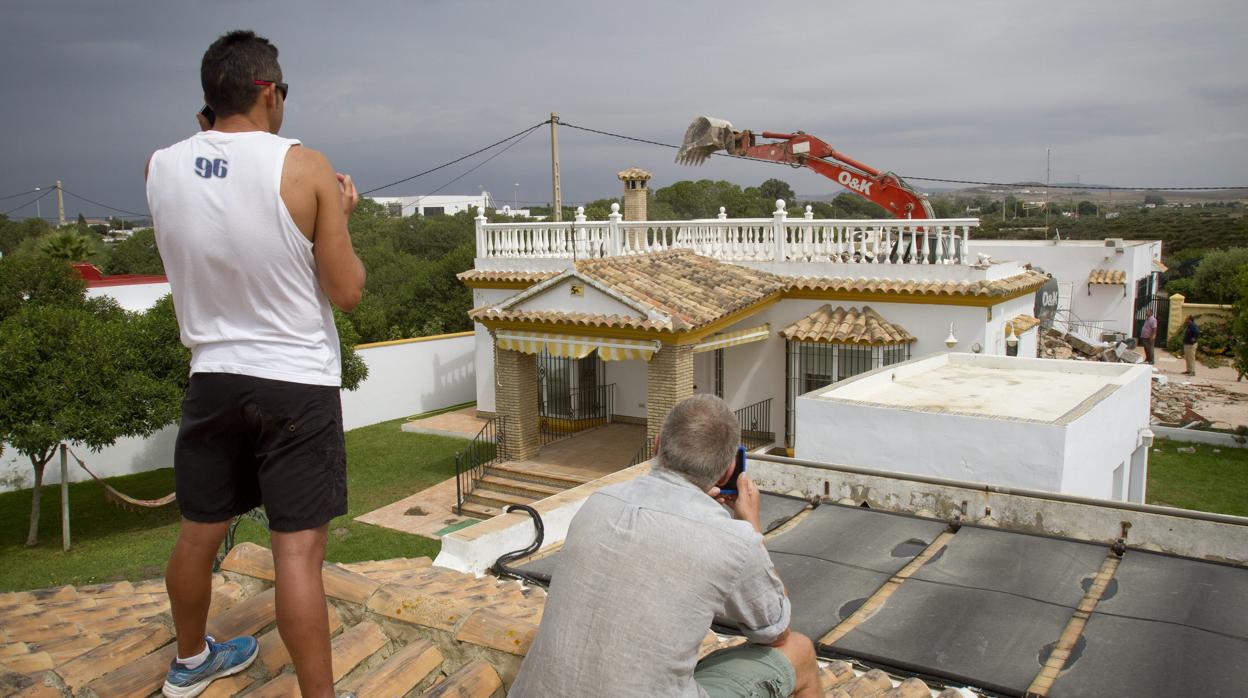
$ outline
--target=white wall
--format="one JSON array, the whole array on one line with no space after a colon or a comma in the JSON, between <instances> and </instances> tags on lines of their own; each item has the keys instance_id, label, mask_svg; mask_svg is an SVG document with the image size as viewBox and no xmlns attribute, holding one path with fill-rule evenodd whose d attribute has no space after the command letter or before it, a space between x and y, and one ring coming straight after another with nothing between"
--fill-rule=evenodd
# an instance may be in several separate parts
<instances>
[{"instance_id":1,"label":"white wall","mask_svg":"<svg viewBox=\"0 0 1248 698\"><path fill-rule=\"evenodd\" d=\"M344 429L350 429L472 401L475 383L474 338L470 332L363 348L357 350L369 368L369 378L355 391L342 391ZM98 476L109 477L173 466L173 450L177 429L177 424L166 427L148 439L124 438L95 454L80 446L71 446ZM7 443L0 457L0 492L33 486L33 472L28 459L18 453ZM45 483L59 483L59 465L56 459L45 470ZM82 481L90 477L70 459L70 481Z\"/></svg>"},{"instance_id":2,"label":"white wall","mask_svg":"<svg viewBox=\"0 0 1248 698\"><path fill-rule=\"evenodd\" d=\"M475 342L473 333L466 332L436 337L429 337L371 346L366 345L356 350L369 368L369 376L356 390L342 392L344 428L351 429L473 401L475 392Z\"/></svg>"},{"instance_id":3,"label":"white wall","mask_svg":"<svg viewBox=\"0 0 1248 698\"><path fill-rule=\"evenodd\" d=\"M108 296L115 299L123 309L136 312L145 311L150 308L161 298L171 292L168 282L93 287L86 290L86 297L91 298Z\"/></svg>"},{"instance_id":4,"label":"white wall","mask_svg":"<svg viewBox=\"0 0 1248 698\"><path fill-rule=\"evenodd\" d=\"M493 413L495 410L496 387L495 383L493 338L485 327L478 323L474 323L475 347L475 375L477 410ZM473 289L473 307L477 308L497 304L521 291L513 289Z\"/></svg>"},{"instance_id":5,"label":"white wall","mask_svg":"<svg viewBox=\"0 0 1248 698\"><path fill-rule=\"evenodd\" d=\"M1151 369L1137 365L1119 380L1117 389L1099 401L1083 415L1071 422L1067 429L1061 492L1099 498L1112 498L1114 469L1123 464L1123 499L1137 488L1137 483L1130 481L1132 459L1140 445L1140 431L1148 428L1151 390ZM1137 473L1147 473L1147 454L1145 449L1143 464L1137 464Z\"/></svg>"},{"instance_id":6,"label":"white wall","mask_svg":"<svg viewBox=\"0 0 1248 698\"><path fill-rule=\"evenodd\" d=\"M605 384L615 384L614 414L644 419L647 415L646 405L647 397L647 362L639 360L615 361L603 362Z\"/></svg>"}]
</instances>

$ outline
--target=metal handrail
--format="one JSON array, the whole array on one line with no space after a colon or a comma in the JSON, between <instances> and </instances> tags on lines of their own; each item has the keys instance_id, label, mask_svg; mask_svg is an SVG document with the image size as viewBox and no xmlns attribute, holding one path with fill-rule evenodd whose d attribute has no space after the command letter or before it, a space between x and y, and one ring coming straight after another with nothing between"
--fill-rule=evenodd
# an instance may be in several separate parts
<instances>
[{"instance_id":1,"label":"metal handrail","mask_svg":"<svg viewBox=\"0 0 1248 698\"><path fill-rule=\"evenodd\" d=\"M642 443L635 452L627 467L631 467L652 459L654 454L652 453L653 441L648 437L644 437Z\"/></svg>"},{"instance_id":2,"label":"metal handrail","mask_svg":"<svg viewBox=\"0 0 1248 698\"><path fill-rule=\"evenodd\" d=\"M775 433L770 430L771 424L770 410L772 397L734 411L741 430L741 442L749 451L775 442Z\"/></svg>"},{"instance_id":3,"label":"metal handrail","mask_svg":"<svg viewBox=\"0 0 1248 698\"><path fill-rule=\"evenodd\" d=\"M464 450L457 453L455 457L456 471L456 513L462 515L462 506L466 498L473 490L478 480L487 475L489 466L505 459L505 432L506 418L502 414L487 420L481 429Z\"/></svg>"}]
</instances>

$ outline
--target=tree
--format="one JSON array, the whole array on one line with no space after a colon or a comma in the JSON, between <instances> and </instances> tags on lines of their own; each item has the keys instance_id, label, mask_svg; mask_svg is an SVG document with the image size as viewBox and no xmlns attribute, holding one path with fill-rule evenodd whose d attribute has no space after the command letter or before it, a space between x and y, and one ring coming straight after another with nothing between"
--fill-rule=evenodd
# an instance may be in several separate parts
<instances>
[{"instance_id":1,"label":"tree","mask_svg":"<svg viewBox=\"0 0 1248 698\"><path fill-rule=\"evenodd\" d=\"M774 205L775 200L782 199L789 205L793 205L796 200L796 196L793 190L789 184L779 179L772 178L763 182L758 188L762 196Z\"/></svg>"},{"instance_id":2,"label":"tree","mask_svg":"<svg viewBox=\"0 0 1248 698\"><path fill-rule=\"evenodd\" d=\"M1211 251L1203 257L1193 276L1193 302L1201 302L1225 304L1234 303L1238 297L1237 278L1242 270L1248 269L1248 248L1241 247Z\"/></svg>"},{"instance_id":3,"label":"tree","mask_svg":"<svg viewBox=\"0 0 1248 698\"><path fill-rule=\"evenodd\" d=\"M86 261L92 254L91 246L86 237L80 233L72 232L61 232L53 234L42 241L40 248L41 252L47 256L73 262L79 262Z\"/></svg>"},{"instance_id":4,"label":"tree","mask_svg":"<svg viewBox=\"0 0 1248 698\"><path fill-rule=\"evenodd\" d=\"M50 228L46 222L39 218L28 218L21 221L8 220L6 216L0 215L0 255L7 257L16 252L21 244L29 238L38 238L49 232Z\"/></svg>"},{"instance_id":5,"label":"tree","mask_svg":"<svg viewBox=\"0 0 1248 698\"><path fill-rule=\"evenodd\" d=\"M153 228L145 228L136 231L128 238L111 246L107 259L104 264L104 271L108 274L140 274L161 275L165 273L162 260L156 245Z\"/></svg>"},{"instance_id":6,"label":"tree","mask_svg":"<svg viewBox=\"0 0 1248 698\"><path fill-rule=\"evenodd\" d=\"M1096 205L1090 201L1084 200L1078 203L1077 208L1077 213L1081 216L1087 216L1096 215L1098 210Z\"/></svg>"},{"instance_id":7,"label":"tree","mask_svg":"<svg viewBox=\"0 0 1248 698\"><path fill-rule=\"evenodd\" d=\"M0 258L0 322L13 315L26 305L76 306L83 302L85 295L85 285L80 275L66 262L41 255L32 255Z\"/></svg>"},{"instance_id":8,"label":"tree","mask_svg":"<svg viewBox=\"0 0 1248 698\"><path fill-rule=\"evenodd\" d=\"M1235 279L1238 292L1231 322L1231 340L1232 362L1241 380L1248 372L1248 269L1242 269Z\"/></svg>"},{"instance_id":9,"label":"tree","mask_svg":"<svg viewBox=\"0 0 1248 698\"><path fill-rule=\"evenodd\" d=\"M1143 201L1145 205L1151 204L1157 206L1165 205L1165 200L1160 194L1146 194Z\"/></svg>"},{"instance_id":10,"label":"tree","mask_svg":"<svg viewBox=\"0 0 1248 698\"><path fill-rule=\"evenodd\" d=\"M45 467L61 443L77 442L97 451L124 436L147 436L174 420L180 408L181 390L158 377L148 367L143 344L130 341L130 324L136 320L109 299L96 298L73 305L27 305L0 323L0 437L29 459L35 474L27 546L37 545L41 486Z\"/></svg>"}]
</instances>

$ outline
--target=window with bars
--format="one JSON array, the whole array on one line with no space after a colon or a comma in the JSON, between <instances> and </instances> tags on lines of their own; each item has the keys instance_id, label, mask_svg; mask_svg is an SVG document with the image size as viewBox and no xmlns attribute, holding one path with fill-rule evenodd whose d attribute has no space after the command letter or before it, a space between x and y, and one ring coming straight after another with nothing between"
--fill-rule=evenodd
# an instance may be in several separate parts
<instances>
[{"instance_id":1,"label":"window with bars","mask_svg":"<svg viewBox=\"0 0 1248 698\"><path fill-rule=\"evenodd\" d=\"M793 447L795 438L795 408L797 396L819 389L862 373L910 359L910 345L906 344L882 346L789 341L787 346L786 381L786 445Z\"/></svg>"}]
</instances>

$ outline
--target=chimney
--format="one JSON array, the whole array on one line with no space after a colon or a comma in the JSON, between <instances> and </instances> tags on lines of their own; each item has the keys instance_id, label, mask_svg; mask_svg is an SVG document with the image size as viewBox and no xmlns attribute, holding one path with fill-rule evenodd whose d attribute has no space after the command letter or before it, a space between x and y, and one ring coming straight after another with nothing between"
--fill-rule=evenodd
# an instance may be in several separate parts
<instances>
[{"instance_id":1,"label":"chimney","mask_svg":"<svg viewBox=\"0 0 1248 698\"><path fill-rule=\"evenodd\" d=\"M637 167L631 167L618 173L617 177L624 183L624 194L623 221L647 221L648 183L653 174Z\"/></svg>"}]
</instances>

